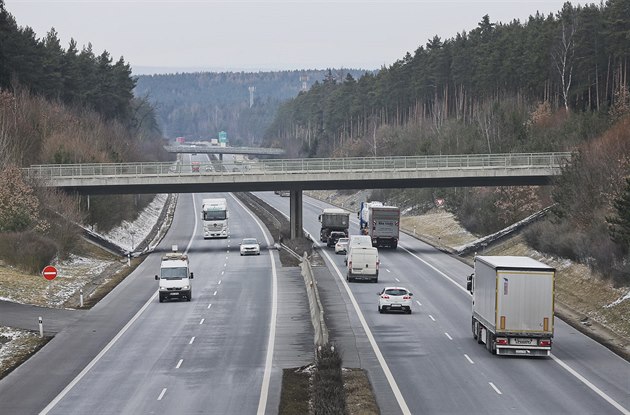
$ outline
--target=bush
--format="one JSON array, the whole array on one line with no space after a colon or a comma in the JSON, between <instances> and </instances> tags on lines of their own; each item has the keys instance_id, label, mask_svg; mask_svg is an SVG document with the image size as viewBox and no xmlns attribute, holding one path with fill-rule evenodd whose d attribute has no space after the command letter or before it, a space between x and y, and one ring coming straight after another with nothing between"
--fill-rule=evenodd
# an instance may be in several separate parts
<instances>
[{"instance_id":1,"label":"bush","mask_svg":"<svg viewBox=\"0 0 630 415\"><path fill-rule=\"evenodd\" d=\"M38 273L47 265L49 265L57 253L57 247L55 243L49 239L38 235L31 230L26 232L20 232L4 233L0 234L0 257L8 264L19 268L34 274Z\"/></svg>"},{"instance_id":2,"label":"bush","mask_svg":"<svg viewBox=\"0 0 630 415\"><path fill-rule=\"evenodd\" d=\"M341 369L342 365L342 358L337 348L327 345L318 349L316 356L316 369L313 378L312 403L314 401L314 415L341 415L346 413L346 407L343 381Z\"/></svg>"}]
</instances>

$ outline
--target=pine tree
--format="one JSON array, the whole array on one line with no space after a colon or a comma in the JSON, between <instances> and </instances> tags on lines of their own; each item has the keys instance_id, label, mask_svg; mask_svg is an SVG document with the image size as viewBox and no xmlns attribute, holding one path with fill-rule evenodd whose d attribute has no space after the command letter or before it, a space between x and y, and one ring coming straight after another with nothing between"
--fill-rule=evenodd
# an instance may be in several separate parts
<instances>
[{"instance_id":1,"label":"pine tree","mask_svg":"<svg viewBox=\"0 0 630 415\"><path fill-rule=\"evenodd\" d=\"M613 201L613 206L616 212L616 217L607 217L606 220L608 222L611 236L613 240L620 244L626 249L630 249L630 176L626 180L626 186L622 195Z\"/></svg>"}]
</instances>

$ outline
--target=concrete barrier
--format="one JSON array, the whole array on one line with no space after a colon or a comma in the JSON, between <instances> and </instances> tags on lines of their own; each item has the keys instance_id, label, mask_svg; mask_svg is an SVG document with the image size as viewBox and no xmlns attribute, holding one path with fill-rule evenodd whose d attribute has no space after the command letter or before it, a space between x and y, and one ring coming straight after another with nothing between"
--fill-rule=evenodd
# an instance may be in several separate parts
<instances>
[{"instance_id":1,"label":"concrete barrier","mask_svg":"<svg viewBox=\"0 0 630 415\"><path fill-rule=\"evenodd\" d=\"M301 272L305 283L309 304L311 318L314 329L314 342L316 346L322 346L328 344L329 340L328 330L324 320L324 313L317 287L317 284L313 276L311 265L306 252L305 253L301 260Z\"/></svg>"}]
</instances>

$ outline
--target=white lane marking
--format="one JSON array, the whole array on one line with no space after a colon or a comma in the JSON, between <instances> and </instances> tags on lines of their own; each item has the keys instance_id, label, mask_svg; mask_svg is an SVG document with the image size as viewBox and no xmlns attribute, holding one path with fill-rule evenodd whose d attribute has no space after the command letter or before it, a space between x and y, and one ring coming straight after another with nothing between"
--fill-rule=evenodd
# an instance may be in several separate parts
<instances>
[{"instance_id":1,"label":"white lane marking","mask_svg":"<svg viewBox=\"0 0 630 415\"><path fill-rule=\"evenodd\" d=\"M453 340L453 339L449 334L448 332L445 332L445 334L449 340Z\"/></svg>"},{"instance_id":2,"label":"white lane marking","mask_svg":"<svg viewBox=\"0 0 630 415\"><path fill-rule=\"evenodd\" d=\"M416 303L420 306L422 306L422 304L418 301L416 299Z\"/></svg>"},{"instance_id":3,"label":"white lane marking","mask_svg":"<svg viewBox=\"0 0 630 415\"><path fill-rule=\"evenodd\" d=\"M395 279L398 283L399 282L401 281L399 279L395 277Z\"/></svg>"},{"instance_id":4,"label":"white lane marking","mask_svg":"<svg viewBox=\"0 0 630 415\"><path fill-rule=\"evenodd\" d=\"M59 393L40 413L40 415L45 415L57 405L64 397L91 369L105 354L139 317L154 300L160 291L155 291L154 293L141 308L104 348L100 351L98 355L92 359L84 369Z\"/></svg>"},{"instance_id":5,"label":"white lane marking","mask_svg":"<svg viewBox=\"0 0 630 415\"><path fill-rule=\"evenodd\" d=\"M189 342L189 344L192 344L194 342L195 338L194 335Z\"/></svg>"},{"instance_id":6,"label":"white lane marking","mask_svg":"<svg viewBox=\"0 0 630 415\"><path fill-rule=\"evenodd\" d=\"M158 401L162 400L162 399L165 394L167 390L167 388L163 388L157 399Z\"/></svg>"},{"instance_id":7,"label":"white lane marking","mask_svg":"<svg viewBox=\"0 0 630 415\"><path fill-rule=\"evenodd\" d=\"M466 354L464 354L464 357L472 364L474 364L474 361Z\"/></svg>"},{"instance_id":8,"label":"white lane marking","mask_svg":"<svg viewBox=\"0 0 630 415\"><path fill-rule=\"evenodd\" d=\"M566 370L612 405L624 415L630 415L630 410L624 407L598 388L572 368L554 355L552 353L550 357ZM420 258L399 243L399 246L408 253L428 266L438 273L440 275L454 284L457 288L471 296L471 295L464 287L429 263ZM491 381L489 383L495 390L498 394L502 394ZM313 203L304 200L303 202L319 208L319 206ZM420 305L421 302L415 301ZM336 270L336 266L333 263L333 265Z\"/></svg>"},{"instance_id":9,"label":"white lane marking","mask_svg":"<svg viewBox=\"0 0 630 415\"><path fill-rule=\"evenodd\" d=\"M194 215L194 223L193 232L191 237L183 254L187 254L192 244L196 234L198 225L198 215L196 207L195 199L195 195L193 192L192 196Z\"/></svg>"},{"instance_id":10,"label":"white lane marking","mask_svg":"<svg viewBox=\"0 0 630 415\"><path fill-rule=\"evenodd\" d=\"M435 318L431 315L429 315L430 319L434 321L436 321Z\"/></svg>"},{"instance_id":11,"label":"white lane marking","mask_svg":"<svg viewBox=\"0 0 630 415\"><path fill-rule=\"evenodd\" d=\"M216 296L218 291L214 291L213 295Z\"/></svg>"},{"instance_id":12,"label":"white lane marking","mask_svg":"<svg viewBox=\"0 0 630 415\"><path fill-rule=\"evenodd\" d=\"M206 318L202 318L199 323L200 325L204 323L205 319Z\"/></svg>"},{"instance_id":13,"label":"white lane marking","mask_svg":"<svg viewBox=\"0 0 630 415\"><path fill-rule=\"evenodd\" d=\"M495 390L497 394L502 395L502 392L491 382L489 382L489 385Z\"/></svg>"},{"instance_id":14,"label":"white lane marking","mask_svg":"<svg viewBox=\"0 0 630 415\"><path fill-rule=\"evenodd\" d=\"M227 267L227 263L224 263L224 267Z\"/></svg>"},{"instance_id":15,"label":"white lane marking","mask_svg":"<svg viewBox=\"0 0 630 415\"><path fill-rule=\"evenodd\" d=\"M107 352L131 326L149 306L159 294L159 290L156 290L154 293L137 312L114 337L66 387L40 412L40 415L45 415L59 403L65 396L91 369ZM184 253L187 253L195 237L198 223L197 220L197 213L195 201L195 194L192 194L195 221L192 235L189 241L186 249ZM166 388L162 391L165 392Z\"/></svg>"},{"instance_id":16,"label":"white lane marking","mask_svg":"<svg viewBox=\"0 0 630 415\"><path fill-rule=\"evenodd\" d=\"M267 346L265 366L261 388L261 392L257 412L258 415L263 415L265 414L269 391L275 342L277 319L277 311L278 307L277 300L277 276L276 265L274 255L269 255L272 271L272 305L270 323L270 329ZM248 209L236 198L231 194L235 201L251 216L262 232L267 246L271 245L270 241L265 230L253 213Z\"/></svg>"},{"instance_id":17,"label":"white lane marking","mask_svg":"<svg viewBox=\"0 0 630 415\"><path fill-rule=\"evenodd\" d=\"M337 266L333 261L327 251L323 250L321 252L325 255L330 264L333 266L347 293L356 312L368 339L381 366L394 395L403 414L407 415L411 415L411 412L407 405L405 400L390 370L370 329L348 284Z\"/></svg>"},{"instance_id":18,"label":"white lane marking","mask_svg":"<svg viewBox=\"0 0 630 415\"><path fill-rule=\"evenodd\" d=\"M448 276L432 265L427 262L408 250L408 249L404 247L399 243L398 247L400 247L408 253L431 268L440 275L445 278L449 281L451 282L458 288L470 296L471 294L467 291L465 287L462 286L457 282Z\"/></svg>"},{"instance_id":19,"label":"white lane marking","mask_svg":"<svg viewBox=\"0 0 630 415\"><path fill-rule=\"evenodd\" d=\"M585 378L560 359L555 356L556 355L551 354L550 357L563 368L587 386L605 400L618 410L625 415L630 415L630 411L617 402L600 389Z\"/></svg>"},{"instance_id":20,"label":"white lane marking","mask_svg":"<svg viewBox=\"0 0 630 415\"><path fill-rule=\"evenodd\" d=\"M182 363L183 363L183 359L180 359L176 366L176 369L179 369L180 368Z\"/></svg>"},{"instance_id":21,"label":"white lane marking","mask_svg":"<svg viewBox=\"0 0 630 415\"><path fill-rule=\"evenodd\" d=\"M218 283L218 285L220 285L222 281L223 280L219 280Z\"/></svg>"},{"instance_id":22,"label":"white lane marking","mask_svg":"<svg viewBox=\"0 0 630 415\"><path fill-rule=\"evenodd\" d=\"M391 271L388 269L386 269L386 272L390 273Z\"/></svg>"},{"instance_id":23,"label":"white lane marking","mask_svg":"<svg viewBox=\"0 0 630 415\"><path fill-rule=\"evenodd\" d=\"M210 309L212 305L211 303L210 303L207 308Z\"/></svg>"},{"instance_id":24,"label":"white lane marking","mask_svg":"<svg viewBox=\"0 0 630 415\"><path fill-rule=\"evenodd\" d=\"M225 272L223 269L221 272L222 277L224 275L225 273Z\"/></svg>"}]
</instances>

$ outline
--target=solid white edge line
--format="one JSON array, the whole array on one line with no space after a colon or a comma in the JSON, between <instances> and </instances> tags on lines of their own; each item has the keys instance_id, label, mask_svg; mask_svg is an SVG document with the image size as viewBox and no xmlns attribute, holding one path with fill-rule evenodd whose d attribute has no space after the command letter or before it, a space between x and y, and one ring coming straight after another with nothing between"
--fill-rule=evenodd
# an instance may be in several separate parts
<instances>
[{"instance_id":1,"label":"solid white edge line","mask_svg":"<svg viewBox=\"0 0 630 415\"><path fill-rule=\"evenodd\" d=\"M491 382L489 382L489 385L494 389L497 394L502 395L502 392Z\"/></svg>"},{"instance_id":2,"label":"solid white edge line","mask_svg":"<svg viewBox=\"0 0 630 415\"><path fill-rule=\"evenodd\" d=\"M180 359L176 366L176 369L179 369L180 368L182 363L183 363L183 359Z\"/></svg>"},{"instance_id":3,"label":"solid white edge line","mask_svg":"<svg viewBox=\"0 0 630 415\"><path fill-rule=\"evenodd\" d=\"M398 247L400 247L408 253L423 263L431 268L440 275L445 278L452 283L458 288L470 296L471 294L467 291L465 287L462 286L457 282L432 265L411 252L406 248L399 243Z\"/></svg>"},{"instance_id":4,"label":"solid white edge line","mask_svg":"<svg viewBox=\"0 0 630 415\"><path fill-rule=\"evenodd\" d=\"M78 383L118 340L140 316L154 300L158 294L157 290L138 311L116 335L88 364L53 400L40 412L40 415L45 415L58 404L73 387Z\"/></svg>"},{"instance_id":5,"label":"solid white edge line","mask_svg":"<svg viewBox=\"0 0 630 415\"><path fill-rule=\"evenodd\" d=\"M554 355L550 353L550 357L571 374L595 392L601 397L625 415L630 415L630 411L618 403L598 388L572 368ZM443 277L454 284L458 288L470 296L472 296L464 287L432 265L417 256L399 243L399 246L408 253L431 268ZM502 394L491 381L489 383L495 390L498 394ZM304 201L312 206L319 207L315 204ZM416 302L421 305L417 300Z\"/></svg>"},{"instance_id":6,"label":"solid white edge line","mask_svg":"<svg viewBox=\"0 0 630 415\"><path fill-rule=\"evenodd\" d=\"M275 343L275 338L277 319L277 273L275 260L273 254L269 254L272 271L272 305L270 323L270 330L268 340L266 355L265 365L257 414L261 415L265 413L268 398ZM262 232L267 246L271 244L264 227L260 223L254 214L235 197L230 194L239 205L251 216Z\"/></svg>"},{"instance_id":7,"label":"solid white edge line","mask_svg":"<svg viewBox=\"0 0 630 415\"><path fill-rule=\"evenodd\" d=\"M398 403L403 414L408 415L412 415L401 392L389 368L371 331L347 282L346 282L337 266L332 260L327 251L321 250L335 270L345 289L350 299L373 350L383 370L387 380Z\"/></svg>"},{"instance_id":8,"label":"solid white edge line","mask_svg":"<svg viewBox=\"0 0 630 415\"><path fill-rule=\"evenodd\" d=\"M464 357L472 364L474 364L474 361L466 354L464 354Z\"/></svg>"},{"instance_id":9,"label":"solid white edge line","mask_svg":"<svg viewBox=\"0 0 630 415\"><path fill-rule=\"evenodd\" d=\"M617 402L600 389L585 378L563 361L552 354L550 354L550 357L563 368L587 386L610 404L622 413L626 415L630 415L630 411Z\"/></svg>"},{"instance_id":10,"label":"solid white edge line","mask_svg":"<svg viewBox=\"0 0 630 415\"><path fill-rule=\"evenodd\" d=\"M162 399L165 394L167 390L167 388L163 388L157 399L158 401L162 400Z\"/></svg>"}]
</instances>

